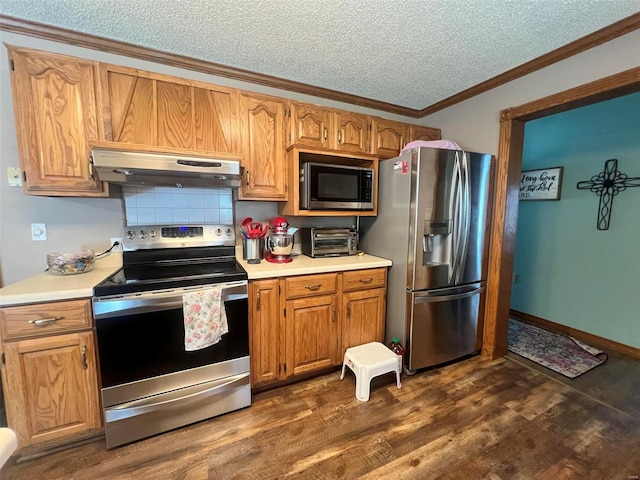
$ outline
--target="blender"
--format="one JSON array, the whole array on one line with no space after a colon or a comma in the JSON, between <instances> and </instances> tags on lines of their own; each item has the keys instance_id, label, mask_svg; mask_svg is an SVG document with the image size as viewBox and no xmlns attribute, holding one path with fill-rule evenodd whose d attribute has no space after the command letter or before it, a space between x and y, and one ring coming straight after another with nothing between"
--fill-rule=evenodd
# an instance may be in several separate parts
<instances>
[{"instance_id":1,"label":"blender","mask_svg":"<svg viewBox=\"0 0 640 480\"><path fill-rule=\"evenodd\" d=\"M289 233L289 225L287 219L279 216L269 220L269 228L265 240L265 247L267 251L265 258L268 262L277 263L287 263L292 261L291 254L294 244L294 235Z\"/></svg>"}]
</instances>

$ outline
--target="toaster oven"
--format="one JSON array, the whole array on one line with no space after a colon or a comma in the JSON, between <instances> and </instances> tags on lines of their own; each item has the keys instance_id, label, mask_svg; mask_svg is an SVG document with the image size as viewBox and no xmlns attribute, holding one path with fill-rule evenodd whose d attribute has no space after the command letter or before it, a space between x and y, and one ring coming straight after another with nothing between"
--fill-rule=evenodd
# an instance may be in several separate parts
<instances>
[{"instance_id":1,"label":"toaster oven","mask_svg":"<svg viewBox=\"0 0 640 480\"><path fill-rule=\"evenodd\" d=\"M311 228L301 228L301 249L304 254L311 257L321 257L351 255L357 254L358 250L357 239L357 231L352 228L341 228L311 227Z\"/></svg>"}]
</instances>

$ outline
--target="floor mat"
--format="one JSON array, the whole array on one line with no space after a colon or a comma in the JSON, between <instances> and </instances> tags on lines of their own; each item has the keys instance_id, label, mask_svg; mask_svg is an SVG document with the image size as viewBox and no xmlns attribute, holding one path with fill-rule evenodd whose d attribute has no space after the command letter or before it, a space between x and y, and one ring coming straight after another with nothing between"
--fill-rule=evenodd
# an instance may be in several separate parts
<instances>
[{"instance_id":1,"label":"floor mat","mask_svg":"<svg viewBox=\"0 0 640 480\"><path fill-rule=\"evenodd\" d=\"M510 318L508 332L508 347L510 351L563 375L569 378L575 378L605 362L607 358L607 354L572 337L548 331L538 327Z\"/></svg>"}]
</instances>

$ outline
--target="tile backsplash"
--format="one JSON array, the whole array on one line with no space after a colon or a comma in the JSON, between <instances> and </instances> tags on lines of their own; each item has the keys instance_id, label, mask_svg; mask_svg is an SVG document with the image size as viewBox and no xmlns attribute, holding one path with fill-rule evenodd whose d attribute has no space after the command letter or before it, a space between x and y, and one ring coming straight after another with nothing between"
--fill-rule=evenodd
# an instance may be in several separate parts
<instances>
[{"instance_id":1,"label":"tile backsplash","mask_svg":"<svg viewBox=\"0 0 640 480\"><path fill-rule=\"evenodd\" d=\"M130 226L158 224L183 224L188 223L233 224L233 204L231 188L191 188L123 186L122 191L125 213L125 225Z\"/></svg>"}]
</instances>

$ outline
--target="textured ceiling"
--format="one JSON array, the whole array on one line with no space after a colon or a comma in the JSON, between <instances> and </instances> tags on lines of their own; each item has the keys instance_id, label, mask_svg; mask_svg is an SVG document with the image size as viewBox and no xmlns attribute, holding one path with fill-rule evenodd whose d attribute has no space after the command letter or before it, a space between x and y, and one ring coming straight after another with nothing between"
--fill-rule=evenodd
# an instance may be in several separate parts
<instances>
[{"instance_id":1,"label":"textured ceiling","mask_svg":"<svg viewBox=\"0 0 640 480\"><path fill-rule=\"evenodd\" d=\"M288 0L0 0L0 10L2 14L143 46L415 109L424 108L640 11L640 0Z\"/></svg>"}]
</instances>

